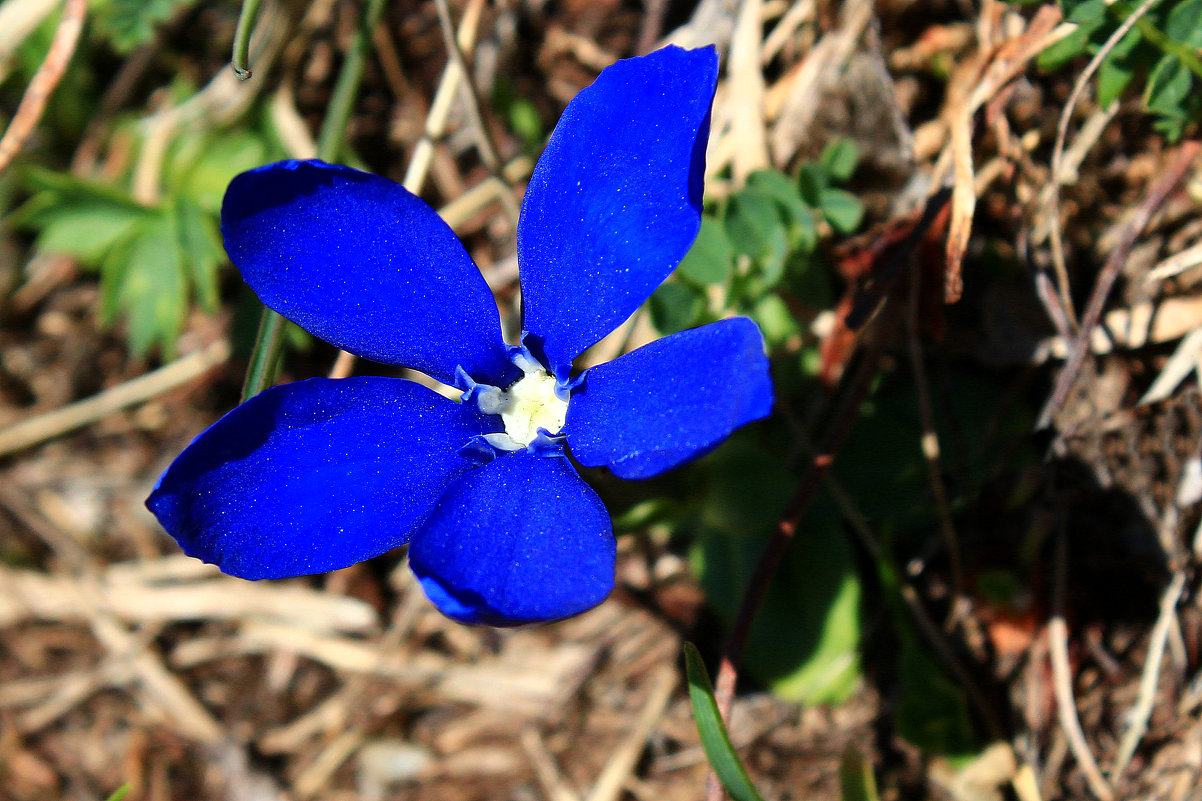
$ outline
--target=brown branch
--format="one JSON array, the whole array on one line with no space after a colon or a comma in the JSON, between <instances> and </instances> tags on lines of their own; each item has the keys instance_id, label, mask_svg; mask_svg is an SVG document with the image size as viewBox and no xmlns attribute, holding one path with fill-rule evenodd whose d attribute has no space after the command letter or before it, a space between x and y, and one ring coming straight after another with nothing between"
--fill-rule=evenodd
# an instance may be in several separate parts
<instances>
[{"instance_id":1,"label":"brown branch","mask_svg":"<svg viewBox=\"0 0 1202 801\"><path fill-rule=\"evenodd\" d=\"M85 17L87 5L86 0L65 0L63 14L54 34L50 47L45 58L27 87L17 110L0 142L0 173L6 168L23 146L44 112L48 100L61 79L75 50Z\"/></svg>"}]
</instances>

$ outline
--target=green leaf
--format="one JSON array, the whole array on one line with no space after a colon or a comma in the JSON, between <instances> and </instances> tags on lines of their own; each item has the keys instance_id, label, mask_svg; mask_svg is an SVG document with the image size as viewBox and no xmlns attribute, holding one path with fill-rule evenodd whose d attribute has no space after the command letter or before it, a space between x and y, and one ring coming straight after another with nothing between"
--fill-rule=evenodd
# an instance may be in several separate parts
<instances>
[{"instance_id":1,"label":"green leaf","mask_svg":"<svg viewBox=\"0 0 1202 801\"><path fill-rule=\"evenodd\" d=\"M1158 62L1150 75L1145 92L1145 105L1149 111L1169 119L1182 119L1186 117L1185 106L1190 94L1193 81L1192 75L1186 66L1172 54L1166 54Z\"/></svg>"},{"instance_id":2,"label":"green leaf","mask_svg":"<svg viewBox=\"0 0 1202 801\"><path fill-rule=\"evenodd\" d=\"M122 801L129 792L132 786L128 784L124 784L113 792L105 801Z\"/></svg>"},{"instance_id":3,"label":"green leaf","mask_svg":"<svg viewBox=\"0 0 1202 801\"><path fill-rule=\"evenodd\" d=\"M829 186L829 175L819 164L807 163L801 166L798 176L798 185L803 201L812 208L818 208L820 204L821 193Z\"/></svg>"},{"instance_id":4,"label":"green leaf","mask_svg":"<svg viewBox=\"0 0 1202 801\"><path fill-rule=\"evenodd\" d=\"M1100 107L1105 108L1118 99L1135 76L1135 66L1132 54L1144 40L1138 30L1133 28L1118 42L1109 55L1102 63L1098 73L1097 101Z\"/></svg>"},{"instance_id":5,"label":"green leaf","mask_svg":"<svg viewBox=\"0 0 1202 801\"><path fill-rule=\"evenodd\" d=\"M665 335L684 330L693 326L704 308L704 302L694 291L680 282L669 280L656 289L650 300L650 310L652 323L661 334Z\"/></svg>"},{"instance_id":6,"label":"green leaf","mask_svg":"<svg viewBox=\"0 0 1202 801\"><path fill-rule=\"evenodd\" d=\"M708 216L702 216L698 237L678 267L680 275L700 285L719 284L724 283L730 275L734 252L732 244L722 224L715 218Z\"/></svg>"},{"instance_id":7,"label":"green leaf","mask_svg":"<svg viewBox=\"0 0 1202 801\"><path fill-rule=\"evenodd\" d=\"M262 164L268 160L268 148L262 137L244 130L228 130L199 136L188 137L178 143L173 153L169 183L172 194L187 196L209 213L217 216L226 189L233 178L240 173Z\"/></svg>"},{"instance_id":8,"label":"green leaf","mask_svg":"<svg viewBox=\"0 0 1202 801\"><path fill-rule=\"evenodd\" d=\"M779 294L772 293L759 298L752 307L750 315L756 322L770 347L782 344L792 337L800 335L801 328L791 310Z\"/></svg>"},{"instance_id":9,"label":"green leaf","mask_svg":"<svg viewBox=\"0 0 1202 801\"><path fill-rule=\"evenodd\" d=\"M788 226L789 249L796 250L813 251L817 243L817 231L813 212L802 199L798 188L790 178L782 173L772 170L759 170L752 173L747 179L747 188L770 198L776 203Z\"/></svg>"},{"instance_id":10,"label":"green leaf","mask_svg":"<svg viewBox=\"0 0 1202 801\"><path fill-rule=\"evenodd\" d=\"M819 163L826 172L836 181L843 182L848 180L854 172L859 160L859 151L857 146L852 140L841 138L830 142L825 146L819 159Z\"/></svg>"},{"instance_id":11,"label":"green leaf","mask_svg":"<svg viewBox=\"0 0 1202 801\"><path fill-rule=\"evenodd\" d=\"M722 785L735 801L762 801L733 747L718 709L710 679L699 653L692 643L685 642L684 649L690 700L704 750L711 766Z\"/></svg>"},{"instance_id":12,"label":"green leaf","mask_svg":"<svg viewBox=\"0 0 1202 801\"><path fill-rule=\"evenodd\" d=\"M68 197L30 218L30 226L40 229L36 241L37 248L43 252L63 253L72 256L85 266L94 268L99 266L107 253L116 245L127 237L134 227L148 216L148 211L95 198L74 199Z\"/></svg>"},{"instance_id":13,"label":"green leaf","mask_svg":"<svg viewBox=\"0 0 1202 801\"><path fill-rule=\"evenodd\" d=\"M1172 6L1164 27L1164 32L1168 37L1194 49L1202 48L1202 0L1180 0Z\"/></svg>"},{"instance_id":14,"label":"green leaf","mask_svg":"<svg viewBox=\"0 0 1202 801\"><path fill-rule=\"evenodd\" d=\"M897 733L916 746L929 753L955 758L965 757L977 753L981 744L968 711L968 702L963 690L944 675L942 668L924 648L917 644L915 635L911 634L902 645L898 676L901 687L901 697L896 710Z\"/></svg>"},{"instance_id":15,"label":"green leaf","mask_svg":"<svg viewBox=\"0 0 1202 801\"><path fill-rule=\"evenodd\" d=\"M118 312L125 317L131 350L138 355L144 354L157 344L162 346L167 354L171 354L187 310L187 294L184 259L175 227L170 216L164 213L151 218L139 227L128 243L112 252L102 267L102 303L106 318L112 320Z\"/></svg>"},{"instance_id":16,"label":"green leaf","mask_svg":"<svg viewBox=\"0 0 1202 801\"><path fill-rule=\"evenodd\" d=\"M777 203L771 196L747 187L733 195L727 207L724 222L727 234L736 253L750 257L760 280L759 292L771 287L783 277L786 258L789 251L785 224Z\"/></svg>"},{"instance_id":17,"label":"green leaf","mask_svg":"<svg viewBox=\"0 0 1202 801\"><path fill-rule=\"evenodd\" d=\"M842 755L840 766L841 801L879 801L879 795L871 763L866 760L854 743L849 743Z\"/></svg>"},{"instance_id":18,"label":"green leaf","mask_svg":"<svg viewBox=\"0 0 1202 801\"><path fill-rule=\"evenodd\" d=\"M183 258L189 280L203 309L211 313L216 311L219 303L218 270L226 258L218 229L212 218L208 215L193 201L181 196L177 201L174 219L180 252Z\"/></svg>"},{"instance_id":19,"label":"green leaf","mask_svg":"<svg viewBox=\"0 0 1202 801\"><path fill-rule=\"evenodd\" d=\"M128 53L153 39L159 25L171 19L179 10L192 4L195 0L104 0L96 4L95 27L100 36L108 40L117 52L123 54Z\"/></svg>"},{"instance_id":20,"label":"green leaf","mask_svg":"<svg viewBox=\"0 0 1202 801\"><path fill-rule=\"evenodd\" d=\"M1085 53L1090 41L1090 32L1079 27L1063 38L1054 43L1042 51L1036 58L1036 67L1043 72L1052 72Z\"/></svg>"},{"instance_id":21,"label":"green leaf","mask_svg":"<svg viewBox=\"0 0 1202 801\"><path fill-rule=\"evenodd\" d=\"M859 649L861 583L855 571L853 555L834 504L824 496L813 504L789 545L776 576L772 580L752 630L744 658L745 669L785 699L807 704L839 703L855 691L860 675ZM715 610L728 622L732 621L743 592L796 479L780 468L780 460L739 432L705 462L712 477L701 507L700 538L690 555Z\"/></svg>"},{"instance_id":22,"label":"green leaf","mask_svg":"<svg viewBox=\"0 0 1202 801\"><path fill-rule=\"evenodd\" d=\"M863 203L853 194L845 190L836 188L828 188L821 191L819 207L823 215L833 228L843 234L853 233L860 225L863 219L864 209Z\"/></svg>"}]
</instances>

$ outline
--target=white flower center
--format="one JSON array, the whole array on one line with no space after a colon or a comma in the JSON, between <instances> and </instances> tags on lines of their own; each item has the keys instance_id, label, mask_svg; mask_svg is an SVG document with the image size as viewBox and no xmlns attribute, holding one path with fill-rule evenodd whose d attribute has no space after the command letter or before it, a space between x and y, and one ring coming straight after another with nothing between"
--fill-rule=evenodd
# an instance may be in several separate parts
<instances>
[{"instance_id":1,"label":"white flower center","mask_svg":"<svg viewBox=\"0 0 1202 801\"><path fill-rule=\"evenodd\" d=\"M505 427L504 435L488 435L487 439L496 446L508 450L515 450L526 447L536 439L541 428L551 435L557 434L565 424L568 403L556 394L556 380L540 367L526 371L524 376L506 390L490 387L485 388L477 395L477 402L481 412L500 415Z\"/></svg>"}]
</instances>

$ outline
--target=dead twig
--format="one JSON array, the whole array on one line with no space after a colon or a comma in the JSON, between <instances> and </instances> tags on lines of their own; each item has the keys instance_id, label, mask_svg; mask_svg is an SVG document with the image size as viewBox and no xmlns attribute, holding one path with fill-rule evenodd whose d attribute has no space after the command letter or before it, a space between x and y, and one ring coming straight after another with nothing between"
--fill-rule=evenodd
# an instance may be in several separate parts
<instances>
[{"instance_id":1,"label":"dead twig","mask_svg":"<svg viewBox=\"0 0 1202 801\"><path fill-rule=\"evenodd\" d=\"M1142 16L1160 0L1143 0L1139 6L1119 25L1087 65L1078 78L1059 118L1051 161L1050 192L1046 207L1046 213L1049 219L1049 231L1053 263L1056 271L1060 303L1065 316L1075 324L1076 320L1072 302L1059 222L1059 204L1062 167L1069 123L1076 106L1094 74L1113 49Z\"/></svg>"},{"instance_id":2,"label":"dead twig","mask_svg":"<svg viewBox=\"0 0 1202 801\"><path fill-rule=\"evenodd\" d=\"M87 10L87 0L65 0L62 15L45 58L27 87L17 110L0 142L0 173L4 170L21 149L42 115L50 96L60 81L75 50Z\"/></svg>"},{"instance_id":3,"label":"dead twig","mask_svg":"<svg viewBox=\"0 0 1202 801\"><path fill-rule=\"evenodd\" d=\"M1062 729L1068 740L1069 747L1085 775L1092 792L1102 801L1111 801L1114 797L1112 789L1102 774L1085 738L1076 709L1068 650L1068 629L1064 614L1064 601L1067 561L1067 538L1063 531L1058 536L1055 556L1052 616L1048 622L1049 651L1053 677L1053 688Z\"/></svg>"},{"instance_id":4,"label":"dead twig","mask_svg":"<svg viewBox=\"0 0 1202 801\"><path fill-rule=\"evenodd\" d=\"M588 797L588 801L616 801L621 797L624 786L637 764L639 758L646 746L647 741L664 711L679 680L678 673L673 665L665 664L652 674L648 696L641 713L629 735L611 755Z\"/></svg>"},{"instance_id":5,"label":"dead twig","mask_svg":"<svg viewBox=\"0 0 1202 801\"><path fill-rule=\"evenodd\" d=\"M221 339L200 350L151 372L105 390L92 397L33 418L16 423L0 431L0 457L22 450L88 425L123 409L143 402L195 379L226 360L230 354L230 346L227 340Z\"/></svg>"},{"instance_id":6,"label":"dead twig","mask_svg":"<svg viewBox=\"0 0 1202 801\"><path fill-rule=\"evenodd\" d=\"M1087 354L1094 329L1098 324L1104 305L1133 245L1157 211L1186 174L1195 158L1202 149L1202 141L1192 140L1182 144L1167 168L1153 185L1126 225L1119 240L1099 275L1082 319L1080 329L1072 343L1065 364L1057 378L1053 391L1036 424L1037 429L1047 428L1067 398Z\"/></svg>"},{"instance_id":7,"label":"dead twig","mask_svg":"<svg viewBox=\"0 0 1202 801\"><path fill-rule=\"evenodd\" d=\"M1173 576L1161 599L1159 615L1151 634L1148 654L1140 680L1138 697L1129 717L1130 721L1121 740L1110 775L1111 782L1116 782L1120 779L1147 729L1148 723L1153 710L1166 643L1176 611L1176 606L1184 589L1185 573L1179 570Z\"/></svg>"}]
</instances>

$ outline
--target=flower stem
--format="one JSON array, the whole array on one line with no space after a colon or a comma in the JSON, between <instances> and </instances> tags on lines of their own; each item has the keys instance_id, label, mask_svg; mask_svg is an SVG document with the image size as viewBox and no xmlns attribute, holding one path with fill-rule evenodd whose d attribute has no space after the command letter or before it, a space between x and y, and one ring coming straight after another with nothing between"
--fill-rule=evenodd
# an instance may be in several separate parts
<instances>
[{"instance_id":1,"label":"flower stem","mask_svg":"<svg viewBox=\"0 0 1202 801\"><path fill-rule=\"evenodd\" d=\"M384 0L370 0L341 67L318 139L317 157L326 161L335 161L341 153L346 129L363 74L372 32L380 19L384 6ZM250 398L272 385L277 376L285 326L283 318L271 309L264 307L242 394L243 401ZM248 7L257 5L259 0L246 0L238 29L241 33ZM235 54L235 71L239 69L236 49Z\"/></svg>"},{"instance_id":2,"label":"flower stem","mask_svg":"<svg viewBox=\"0 0 1202 801\"><path fill-rule=\"evenodd\" d=\"M241 80L246 80L253 76L249 64L249 47L253 25L261 0L244 0L241 9L235 32L232 57L232 67L237 77Z\"/></svg>"}]
</instances>

